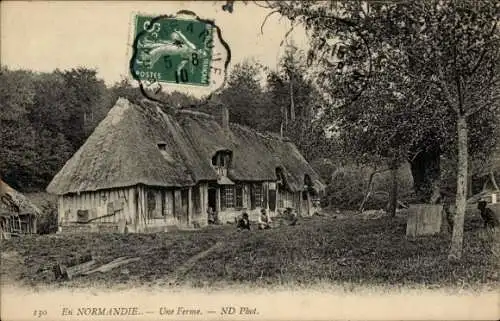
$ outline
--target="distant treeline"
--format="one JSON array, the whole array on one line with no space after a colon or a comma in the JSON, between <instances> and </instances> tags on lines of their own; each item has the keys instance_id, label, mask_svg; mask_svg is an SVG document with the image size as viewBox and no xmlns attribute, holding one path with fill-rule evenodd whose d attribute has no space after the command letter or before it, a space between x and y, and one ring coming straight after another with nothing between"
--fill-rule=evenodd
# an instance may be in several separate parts
<instances>
[{"instance_id":1,"label":"distant treeline","mask_svg":"<svg viewBox=\"0 0 500 321\"><path fill-rule=\"evenodd\" d=\"M142 98L140 91L125 80L121 81L110 87L106 86L103 80L98 78L96 70L84 68L77 68L63 71L58 70L48 73L37 73L25 70L11 70L2 66L0 73L0 176L13 187L23 191L42 191L53 177L85 141L120 96L132 99ZM317 96L309 82L297 76L291 87L287 75L265 70L257 63L245 62L234 67L226 88L201 109L209 114L218 112L217 106L222 103L229 107L231 121L262 130L277 132L281 130L296 143L299 148L309 160L327 155L329 145L322 126L314 121L316 104L314 98ZM196 98L179 92L174 92L164 98L170 107L183 108L198 105L200 101ZM293 115L290 114L290 94L293 90L293 95ZM268 81L263 87L259 78L264 73Z\"/></svg>"}]
</instances>

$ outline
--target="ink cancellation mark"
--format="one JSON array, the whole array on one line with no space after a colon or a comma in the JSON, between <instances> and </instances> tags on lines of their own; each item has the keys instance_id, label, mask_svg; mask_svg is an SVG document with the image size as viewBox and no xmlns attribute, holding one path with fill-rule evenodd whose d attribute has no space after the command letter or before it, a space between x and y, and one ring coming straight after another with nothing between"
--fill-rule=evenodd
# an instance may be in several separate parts
<instances>
[{"instance_id":1,"label":"ink cancellation mark","mask_svg":"<svg viewBox=\"0 0 500 321\"><path fill-rule=\"evenodd\" d=\"M195 14L192 18L181 18L177 16L162 16L156 17L145 15L136 15L135 20L133 54L130 64L130 70L134 79L141 81L201 86L207 87L216 83L214 77L226 70L230 56L229 49L225 65L220 52L215 51L215 33L221 33L212 21L199 19ZM228 49L227 45L222 41L224 47Z\"/></svg>"}]
</instances>

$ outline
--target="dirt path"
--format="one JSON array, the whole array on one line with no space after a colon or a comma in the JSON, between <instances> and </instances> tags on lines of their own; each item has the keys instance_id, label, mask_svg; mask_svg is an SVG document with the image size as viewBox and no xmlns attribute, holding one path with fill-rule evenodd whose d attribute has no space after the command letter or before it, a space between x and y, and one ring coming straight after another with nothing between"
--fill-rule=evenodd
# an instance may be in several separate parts
<instances>
[{"instance_id":1,"label":"dirt path","mask_svg":"<svg viewBox=\"0 0 500 321\"><path fill-rule=\"evenodd\" d=\"M223 242L217 242L212 246L208 249L197 254L189 259L172 273L172 276L168 279L168 284L175 284L188 272L193 268L198 261L207 256L216 250L222 248L224 244Z\"/></svg>"}]
</instances>

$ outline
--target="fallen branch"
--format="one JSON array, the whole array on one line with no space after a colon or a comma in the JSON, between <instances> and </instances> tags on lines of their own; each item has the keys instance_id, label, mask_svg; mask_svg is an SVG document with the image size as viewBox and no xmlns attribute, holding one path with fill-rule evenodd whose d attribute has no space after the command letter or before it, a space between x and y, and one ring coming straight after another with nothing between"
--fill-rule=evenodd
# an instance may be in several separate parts
<instances>
[{"instance_id":1,"label":"fallen branch","mask_svg":"<svg viewBox=\"0 0 500 321\"><path fill-rule=\"evenodd\" d=\"M371 195L373 192L373 180L376 174L379 174L389 170L390 169L385 168L385 169L373 170L369 177L368 186L367 191L363 200L359 207L359 212L363 212L365 204L369 199Z\"/></svg>"},{"instance_id":2,"label":"fallen branch","mask_svg":"<svg viewBox=\"0 0 500 321\"><path fill-rule=\"evenodd\" d=\"M90 269L96 263L95 260L91 260L91 261L77 265L73 267L66 268L65 275L68 280L70 280L74 277L82 274L86 271Z\"/></svg>"},{"instance_id":3,"label":"fallen branch","mask_svg":"<svg viewBox=\"0 0 500 321\"><path fill-rule=\"evenodd\" d=\"M129 258L124 257L120 257L114 260L95 269L84 272L83 275L87 275L98 272L104 273L109 271L117 267L134 262L140 260L140 258L139 257Z\"/></svg>"},{"instance_id":4,"label":"fallen branch","mask_svg":"<svg viewBox=\"0 0 500 321\"><path fill-rule=\"evenodd\" d=\"M93 258L91 254L90 254L79 257L73 258L63 263L59 262L53 268L54 275L56 280L59 279L71 280L75 276L79 275L88 270L95 264L95 260Z\"/></svg>"},{"instance_id":5,"label":"fallen branch","mask_svg":"<svg viewBox=\"0 0 500 321\"><path fill-rule=\"evenodd\" d=\"M410 208L409 207L409 206L398 200L397 203L402 207L406 209Z\"/></svg>"}]
</instances>

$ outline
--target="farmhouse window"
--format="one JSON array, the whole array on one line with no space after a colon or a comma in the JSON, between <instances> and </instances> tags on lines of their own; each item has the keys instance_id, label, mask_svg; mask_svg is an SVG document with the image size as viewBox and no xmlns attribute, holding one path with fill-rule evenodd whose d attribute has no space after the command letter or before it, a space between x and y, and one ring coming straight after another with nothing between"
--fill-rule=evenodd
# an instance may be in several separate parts
<instances>
[{"instance_id":1,"label":"farmhouse window","mask_svg":"<svg viewBox=\"0 0 500 321\"><path fill-rule=\"evenodd\" d=\"M266 183L262 189L262 202L261 207L267 207L268 203L268 186Z\"/></svg>"},{"instance_id":2,"label":"farmhouse window","mask_svg":"<svg viewBox=\"0 0 500 321\"><path fill-rule=\"evenodd\" d=\"M235 187L235 207L238 208L243 208L243 185L239 184L238 183Z\"/></svg>"},{"instance_id":3,"label":"farmhouse window","mask_svg":"<svg viewBox=\"0 0 500 321\"><path fill-rule=\"evenodd\" d=\"M158 218L163 218L164 216L164 210L165 204L162 196L162 192L160 191L148 191L147 194L146 198L147 204L147 216L149 219Z\"/></svg>"},{"instance_id":4,"label":"farmhouse window","mask_svg":"<svg viewBox=\"0 0 500 321\"><path fill-rule=\"evenodd\" d=\"M201 212L201 202L200 187L197 186L193 188L192 193L193 205L193 209L194 213L200 214Z\"/></svg>"},{"instance_id":5,"label":"farmhouse window","mask_svg":"<svg viewBox=\"0 0 500 321\"><path fill-rule=\"evenodd\" d=\"M218 151L212 158L211 162L214 167L219 167L228 168L231 161L232 156L230 151Z\"/></svg>"},{"instance_id":6,"label":"farmhouse window","mask_svg":"<svg viewBox=\"0 0 500 321\"><path fill-rule=\"evenodd\" d=\"M235 205L234 200L235 202L234 193L234 187L232 186L224 186L222 189L222 207L223 209L228 208L233 208Z\"/></svg>"},{"instance_id":7,"label":"farmhouse window","mask_svg":"<svg viewBox=\"0 0 500 321\"><path fill-rule=\"evenodd\" d=\"M279 193L278 196L278 208L283 208L285 207L284 204L285 199L283 198L286 198L286 192L282 192L284 193Z\"/></svg>"},{"instance_id":8,"label":"farmhouse window","mask_svg":"<svg viewBox=\"0 0 500 321\"><path fill-rule=\"evenodd\" d=\"M253 186L254 204L253 208L262 206L262 185L260 184L254 184Z\"/></svg>"},{"instance_id":9,"label":"farmhouse window","mask_svg":"<svg viewBox=\"0 0 500 321\"><path fill-rule=\"evenodd\" d=\"M154 212L156 208L156 201L154 193L152 191L148 191L147 194L147 212L148 218L153 218L154 216Z\"/></svg>"},{"instance_id":10,"label":"farmhouse window","mask_svg":"<svg viewBox=\"0 0 500 321\"><path fill-rule=\"evenodd\" d=\"M164 142L160 142L158 143L157 144L157 145L160 151L166 151L166 143Z\"/></svg>"}]
</instances>

